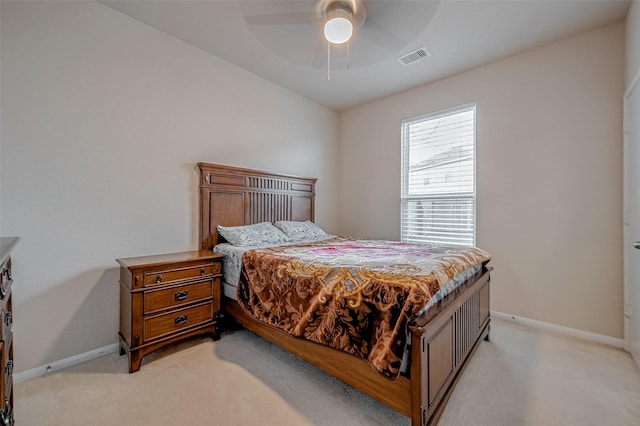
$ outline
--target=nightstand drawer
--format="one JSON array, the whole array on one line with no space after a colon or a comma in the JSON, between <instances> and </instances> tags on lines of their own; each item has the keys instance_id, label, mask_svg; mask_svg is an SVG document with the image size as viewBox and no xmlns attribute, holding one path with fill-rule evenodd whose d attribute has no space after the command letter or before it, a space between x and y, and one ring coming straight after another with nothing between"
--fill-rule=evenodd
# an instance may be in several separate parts
<instances>
[{"instance_id":1,"label":"nightstand drawer","mask_svg":"<svg viewBox=\"0 0 640 426\"><path fill-rule=\"evenodd\" d=\"M211 321L213 318L213 304L210 302L204 304L171 312L165 314L147 318L144 319L144 341L159 338L177 331Z\"/></svg>"},{"instance_id":2,"label":"nightstand drawer","mask_svg":"<svg viewBox=\"0 0 640 426\"><path fill-rule=\"evenodd\" d=\"M220 273L220 265L219 261L214 263L209 263L187 268L169 270L165 270L149 272L144 274L144 285L146 286L160 284L165 284L177 281L196 278Z\"/></svg>"},{"instance_id":3,"label":"nightstand drawer","mask_svg":"<svg viewBox=\"0 0 640 426\"><path fill-rule=\"evenodd\" d=\"M169 308L173 308L182 306L203 300L211 299L213 295L213 278L205 281L163 289L146 291L144 295L144 313L150 313L155 312Z\"/></svg>"}]
</instances>

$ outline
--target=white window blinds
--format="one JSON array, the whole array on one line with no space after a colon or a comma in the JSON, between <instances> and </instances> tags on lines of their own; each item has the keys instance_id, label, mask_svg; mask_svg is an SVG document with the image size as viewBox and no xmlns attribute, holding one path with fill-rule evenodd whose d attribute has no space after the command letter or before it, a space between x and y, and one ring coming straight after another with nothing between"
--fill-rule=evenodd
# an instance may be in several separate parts
<instances>
[{"instance_id":1,"label":"white window blinds","mask_svg":"<svg viewBox=\"0 0 640 426\"><path fill-rule=\"evenodd\" d=\"M475 246L475 103L460 107L403 121L402 126L402 145L401 236L402 241L434 244L443 244L461 246Z\"/></svg>"}]
</instances>

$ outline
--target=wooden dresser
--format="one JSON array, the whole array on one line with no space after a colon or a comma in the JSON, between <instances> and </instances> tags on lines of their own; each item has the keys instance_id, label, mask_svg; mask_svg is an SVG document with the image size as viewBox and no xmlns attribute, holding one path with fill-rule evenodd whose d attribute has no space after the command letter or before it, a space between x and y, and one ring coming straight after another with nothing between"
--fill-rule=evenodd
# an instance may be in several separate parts
<instances>
[{"instance_id":1,"label":"wooden dresser","mask_svg":"<svg viewBox=\"0 0 640 426\"><path fill-rule=\"evenodd\" d=\"M12 310L12 288L13 280L11 258L11 252L17 243L19 239L18 237L2 237L0 240L0 319L2 323L0 330L0 409L0 426L14 425L13 408L13 357Z\"/></svg>"},{"instance_id":2,"label":"wooden dresser","mask_svg":"<svg viewBox=\"0 0 640 426\"><path fill-rule=\"evenodd\" d=\"M121 259L116 260L120 265L120 328L119 335L121 355L128 354L129 373L138 371L144 356L169 344L188 337L208 333L212 334L214 341L219 338L218 324L220 309L222 266L223 255L206 250Z\"/></svg>"}]
</instances>

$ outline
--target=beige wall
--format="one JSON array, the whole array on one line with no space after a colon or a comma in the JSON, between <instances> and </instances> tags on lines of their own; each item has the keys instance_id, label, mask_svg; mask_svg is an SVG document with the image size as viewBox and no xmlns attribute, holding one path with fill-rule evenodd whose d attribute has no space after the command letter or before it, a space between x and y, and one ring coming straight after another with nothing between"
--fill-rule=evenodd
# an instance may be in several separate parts
<instances>
[{"instance_id":1,"label":"beige wall","mask_svg":"<svg viewBox=\"0 0 640 426\"><path fill-rule=\"evenodd\" d=\"M17 372L116 342L118 304L116 257L194 249L197 245L197 161L210 161L318 177L317 221L330 232L389 239L399 238L400 120L472 101L478 102L478 244L494 253L493 309L617 337L622 336L621 216L621 109L624 33L623 25L609 26L342 113L340 118L333 112L97 3L1 2L1 80L0 213L2 234L23 237L14 255L16 282L14 300ZM627 69L638 69L638 4L635 0L627 26Z\"/></svg>"},{"instance_id":2,"label":"beige wall","mask_svg":"<svg viewBox=\"0 0 640 426\"><path fill-rule=\"evenodd\" d=\"M624 24L620 23L595 30L396 95L351 109L340 114L340 233L365 237L398 239L400 226L400 124L403 119L477 101L477 244L493 254L492 309L520 316L620 338L623 334L622 307L622 98L624 86Z\"/></svg>"},{"instance_id":3,"label":"beige wall","mask_svg":"<svg viewBox=\"0 0 640 426\"><path fill-rule=\"evenodd\" d=\"M631 83L633 79L640 71L640 0L633 0L626 19L626 86L628 87Z\"/></svg>"},{"instance_id":4,"label":"beige wall","mask_svg":"<svg viewBox=\"0 0 640 426\"><path fill-rule=\"evenodd\" d=\"M14 292L16 369L21 371L117 342L118 312L118 273L114 258L186 250L197 248L197 161L209 161L318 177L317 221L330 232L337 232L336 201L337 113L329 110L99 4L70 2L2 2L2 164L2 233L23 238L14 254L15 283Z\"/></svg>"}]
</instances>

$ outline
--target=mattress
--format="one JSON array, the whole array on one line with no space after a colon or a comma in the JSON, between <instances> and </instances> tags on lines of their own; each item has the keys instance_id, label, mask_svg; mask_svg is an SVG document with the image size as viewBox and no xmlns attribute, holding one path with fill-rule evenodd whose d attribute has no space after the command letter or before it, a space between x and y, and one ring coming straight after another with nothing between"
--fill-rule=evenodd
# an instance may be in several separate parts
<instances>
[{"instance_id":1,"label":"mattress","mask_svg":"<svg viewBox=\"0 0 640 426\"><path fill-rule=\"evenodd\" d=\"M217 244L212 251L226 255L223 261L223 295L237 301L237 287L239 282L242 266L242 257L245 252L250 250L263 248L293 245L320 241L326 238L315 239L312 238L289 243L282 243L275 245L247 246L237 246L227 243Z\"/></svg>"},{"instance_id":2,"label":"mattress","mask_svg":"<svg viewBox=\"0 0 640 426\"><path fill-rule=\"evenodd\" d=\"M251 247L241 247L232 245L228 243L223 243L215 246L214 251L225 255L223 262L223 294L230 299L237 300L237 288L241 272L242 264L242 256L246 251L260 248L271 247L276 247L276 245L259 246ZM419 315L423 313L432 306L437 303L457 288L461 284L481 270L482 264L477 264L457 274L440 288L420 311ZM300 242L281 245L288 245L299 244ZM308 242L320 241L318 240L309 240Z\"/></svg>"},{"instance_id":3,"label":"mattress","mask_svg":"<svg viewBox=\"0 0 640 426\"><path fill-rule=\"evenodd\" d=\"M406 325L439 301L482 268L482 264L490 260L490 255L480 249L420 245L386 241L358 240L337 237L312 242L264 247L236 247L228 245L215 246L216 251L227 255L225 270L225 295L233 297L255 318L293 335L341 350L369 360L372 366L382 374L392 378L402 372L408 342ZM241 288L237 287L243 263L245 267Z\"/></svg>"}]
</instances>

